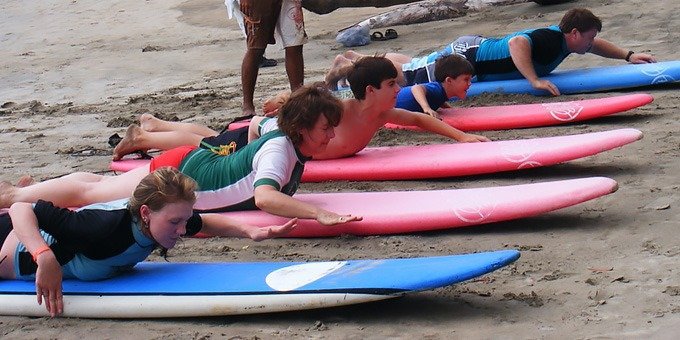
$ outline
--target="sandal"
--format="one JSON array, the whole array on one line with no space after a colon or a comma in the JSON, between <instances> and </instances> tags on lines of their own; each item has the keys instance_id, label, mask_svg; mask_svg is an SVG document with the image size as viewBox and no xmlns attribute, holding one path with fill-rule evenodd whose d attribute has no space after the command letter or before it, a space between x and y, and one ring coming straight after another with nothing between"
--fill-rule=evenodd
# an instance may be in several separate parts
<instances>
[{"instance_id":1,"label":"sandal","mask_svg":"<svg viewBox=\"0 0 680 340\"><path fill-rule=\"evenodd\" d=\"M396 31L397 30L391 29L387 29L385 32L384 36L385 40L395 39L399 36L398 35Z\"/></svg>"},{"instance_id":2,"label":"sandal","mask_svg":"<svg viewBox=\"0 0 680 340\"><path fill-rule=\"evenodd\" d=\"M259 66L260 67L272 67L277 65L277 61L273 59L269 59L263 56L262 57Z\"/></svg>"},{"instance_id":3,"label":"sandal","mask_svg":"<svg viewBox=\"0 0 680 340\"><path fill-rule=\"evenodd\" d=\"M386 40L382 32L376 31L371 34L371 40L374 41L382 41Z\"/></svg>"}]
</instances>

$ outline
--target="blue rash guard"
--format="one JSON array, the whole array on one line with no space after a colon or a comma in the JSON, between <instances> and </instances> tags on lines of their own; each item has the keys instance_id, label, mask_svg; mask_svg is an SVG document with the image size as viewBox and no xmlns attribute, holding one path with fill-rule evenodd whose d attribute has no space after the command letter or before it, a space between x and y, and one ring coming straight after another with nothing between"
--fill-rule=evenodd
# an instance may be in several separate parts
<instances>
[{"instance_id":1,"label":"blue rash guard","mask_svg":"<svg viewBox=\"0 0 680 340\"><path fill-rule=\"evenodd\" d=\"M424 86L425 88L427 102L431 109L436 110L442 106L448 99L442 84L438 82L430 82L428 83L413 86ZM401 89L398 94L395 107L416 112L424 112L422 108L415 98L412 91L412 85Z\"/></svg>"},{"instance_id":2,"label":"blue rash guard","mask_svg":"<svg viewBox=\"0 0 680 340\"><path fill-rule=\"evenodd\" d=\"M518 71L510 55L509 40L517 36L522 36L528 39L531 49L532 62L537 75L541 77L548 75L570 54L563 34L556 24L547 28L531 29L517 32L498 38L487 38L476 36L462 36L442 49L424 57L413 58L411 62L403 65L402 69L408 85L427 82L434 80L434 64L437 59L456 53L464 57L473 65L475 72L474 81L482 81L516 79L520 79L524 76Z\"/></svg>"},{"instance_id":3,"label":"blue rash guard","mask_svg":"<svg viewBox=\"0 0 680 340\"><path fill-rule=\"evenodd\" d=\"M522 74L518 71L510 55L509 40L519 35L527 38L531 47L532 62L537 75L541 77L546 76L556 68L570 53L567 47L564 35L556 25L545 28L527 30L511 34L501 38L495 38L485 39L474 52L474 59L470 59L475 69L477 81L501 80L510 79L519 79L523 78ZM466 57L470 54L466 53Z\"/></svg>"}]
</instances>

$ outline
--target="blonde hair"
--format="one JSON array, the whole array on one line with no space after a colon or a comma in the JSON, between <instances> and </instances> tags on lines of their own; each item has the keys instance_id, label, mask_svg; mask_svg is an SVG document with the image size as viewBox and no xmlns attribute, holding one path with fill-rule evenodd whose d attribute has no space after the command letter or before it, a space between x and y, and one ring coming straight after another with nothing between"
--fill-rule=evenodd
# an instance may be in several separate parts
<instances>
[{"instance_id":1,"label":"blonde hair","mask_svg":"<svg viewBox=\"0 0 680 340\"><path fill-rule=\"evenodd\" d=\"M143 178L135 189L129 202L128 208L132 215L140 219L140 209L142 205L146 205L153 211L160 211L166 204L185 201L193 204L196 200L195 192L198 188L197 183L191 178L183 174L174 168L168 167L162 167L149 174Z\"/></svg>"}]
</instances>

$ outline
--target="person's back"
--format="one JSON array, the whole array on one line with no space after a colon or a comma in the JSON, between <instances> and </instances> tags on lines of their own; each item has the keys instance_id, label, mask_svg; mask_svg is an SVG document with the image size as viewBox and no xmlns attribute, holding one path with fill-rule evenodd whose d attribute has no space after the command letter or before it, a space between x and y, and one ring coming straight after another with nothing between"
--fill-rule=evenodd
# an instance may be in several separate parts
<instances>
[{"instance_id":1,"label":"person's back","mask_svg":"<svg viewBox=\"0 0 680 340\"><path fill-rule=\"evenodd\" d=\"M366 57L360 58L354 65L353 70L349 73L347 78L356 99L349 99L343 100L343 113L341 121L335 129L335 137L330 141L326 151L314 157L316 159L330 159L351 156L365 148L369 143L377 130L387 122L387 118L382 113L394 109L397 94L399 87L396 83L397 71L392 63L384 57Z\"/></svg>"},{"instance_id":2,"label":"person's back","mask_svg":"<svg viewBox=\"0 0 680 340\"><path fill-rule=\"evenodd\" d=\"M280 130L275 130L267 133L236 152L225 157L206 149L198 148L191 152L181 163L179 169L199 183L199 189L196 193L198 199L193 208L199 211L214 211L247 210L256 209L252 189L259 181L270 180L276 182L284 193L293 194L286 186L291 179L291 174L295 165L304 162L297 154L293 146L284 134Z\"/></svg>"},{"instance_id":3,"label":"person's back","mask_svg":"<svg viewBox=\"0 0 680 340\"><path fill-rule=\"evenodd\" d=\"M525 37L531 44L532 51L531 56L532 62L537 75L544 76L548 74L556 68L569 54L563 34L557 24L546 28L529 29L512 33L499 38L485 38L474 52L474 60L471 60L475 68L477 81L501 80L506 79L519 79L523 77L512 60L509 45L510 40L518 36Z\"/></svg>"},{"instance_id":4,"label":"person's back","mask_svg":"<svg viewBox=\"0 0 680 340\"><path fill-rule=\"evenodd\" d=\"M335 129L335 137L330 142L325 152L315 157L315 159L331 159L347 157L355 154L363 149L368 145L378 129L384 125L385 121L379 114L380 112L363 111L361 101L354 99L343 100L343 116L341 122Z\"/></svg>"}]
</instances>

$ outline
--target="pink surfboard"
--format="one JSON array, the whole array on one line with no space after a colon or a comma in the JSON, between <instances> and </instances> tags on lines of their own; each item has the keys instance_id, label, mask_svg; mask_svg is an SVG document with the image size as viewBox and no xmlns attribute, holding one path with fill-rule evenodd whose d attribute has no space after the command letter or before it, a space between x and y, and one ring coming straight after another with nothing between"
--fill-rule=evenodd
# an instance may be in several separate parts
<instances>
[{"instance_id":1,"label":"pink surfboard","mask_svg":"<svg viewBox=\"0 0 680 340\"><path fill-rule=\"evenodd\" d=\"M337 213L362 216L363 220L335 226L324 226L313 220L298 220L298 227L287 237L316 237L335 236L344 234L361 235L378 235L417 232L470 226L533 216L580 203L617 191L617 181L604 177L587 178L519 185L466 189L417 191L297 194L294 197L300 200ZM284 223L289 219L271 215L260 210L223 213L224 215L242 220L257 226L264 226Z\"/></svg>"},{"instance_id":2,"label":"pink surfboard","mask_svg":"<svg viewBox=\"0 0 680 340\"><path fill-rule=\"evenodd\" d=\"M479 107L443 109L440 115L444 122L462 131L475 131L498 130L556 125L592 119L632 109L649 104L653 101L653 96L649 94L631 94L603 98L560 102L514 105ZM419 130L416 126L404 126L386 123L385 128ZM249 120L232 123L228 129L234 129L249 125Z\"/></svg>"},{"instance_id":3,"label":"pink surfboard","mask_svg":"<svg viewBox=\"0 0 680 340\"><path fill-rule=\"evenodd\" d=\"M613 96L605 98L561 102L515 105L443 109L440 115L443 121L452 126L463 131L501 130L508 129L548 126L587 120L628 110L648 104L654 100L650 94L631 94L629 95ZM386 124L387 128L418 130L418 127Z\"/></svg>"},{"instance_id":4,"label":"pink surfboard","mask_svg":"<svg viewBox=\"0 0 680 340\"><path fill-rule=\"evenodd\" d=\"M315 182L335 180L400 180L438 178L500 172L551 165L592 155L633 142L642 138L642 133L638 130L629 128L600 132L554 137L480 143L463 143L365 148L354 156L339 159L311 161L307 162L302 178L303 182ZM125 160L111 163L111 169L115 171L127 171L138 166L146 166L149 160Z\"/></svg>"},{"instance_id":5,"label":"pink surfboard","mask_svg":"<svg viewBox=\"0 0 680 340\"><path fill-rule=\"evenodd\" d=\"M564 102L544 103L519 105L485 106L446 109L442 110L440 116L444 122L462 131L479 131L515 129L542 126L548 126L583 121L633 109L651 103L654 99L651 94L641 93L602 98L578 100ZM420 130L416 127L391 124L386 124L386 128L395 129ZM248 125L249 121L245 120L229 124L229 129L236 129Z\"/></svg>"}]
</instances>

